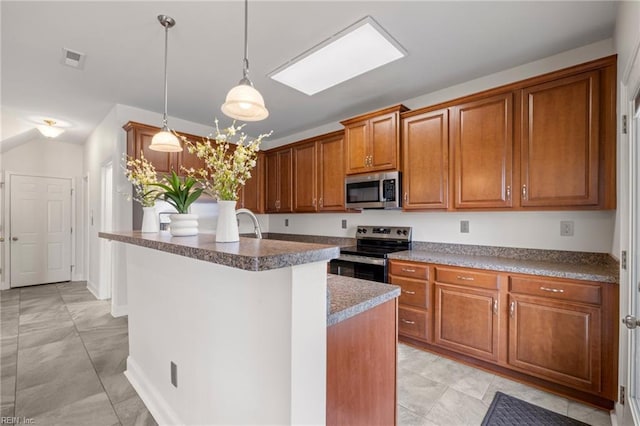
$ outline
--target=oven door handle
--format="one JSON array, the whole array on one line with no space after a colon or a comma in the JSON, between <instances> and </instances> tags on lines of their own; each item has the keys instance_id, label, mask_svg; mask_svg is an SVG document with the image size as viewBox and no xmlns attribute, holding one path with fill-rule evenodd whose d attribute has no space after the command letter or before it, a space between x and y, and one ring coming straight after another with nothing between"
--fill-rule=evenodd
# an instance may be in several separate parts
<instances>
[{"instance_id":1,"label":"oven door handle","mask_svg":"<svg viewBox=\"0 0 640 426\"><path fill-rule=\"evenodd\" d=\"M341 254L337 260L351 262L355 263L368 264L374 265L385 266L386 262L386 259L368 257L362 256L358 256L346 254Z\"/></svg>"}]
</instances>

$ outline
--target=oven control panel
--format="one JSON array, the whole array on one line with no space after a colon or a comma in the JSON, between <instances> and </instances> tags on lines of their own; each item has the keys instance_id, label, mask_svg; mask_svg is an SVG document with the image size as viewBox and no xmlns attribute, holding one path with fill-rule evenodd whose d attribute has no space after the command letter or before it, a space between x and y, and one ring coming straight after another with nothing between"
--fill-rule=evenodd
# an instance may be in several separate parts
<instances>
[{"instance_id":1,"label":"oven control panel","mask_svg":"<svg viewBox=\"0 0 640 426\"><path fill-rule=\"evenodd\" d=\"M411 241L412 228L410 227L377 226L358 226L356 232L356 238L359 239L400 240L407 241Z\"/></svg>"}]
</instances>

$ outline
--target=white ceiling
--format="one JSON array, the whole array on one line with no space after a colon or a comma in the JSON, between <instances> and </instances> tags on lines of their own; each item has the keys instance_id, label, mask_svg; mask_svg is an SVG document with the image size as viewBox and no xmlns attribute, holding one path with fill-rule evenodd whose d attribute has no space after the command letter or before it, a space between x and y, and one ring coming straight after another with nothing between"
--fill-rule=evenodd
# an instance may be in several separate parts
<instances>
[{"instance_id":1,"label":"white ceiling","mask_svg":"<svg viewBox=\"0 0 640 426\"><path fill-rule=\"evenodd\" d=\"M249 45L250 77L265 99L271 116L265 121L246 126L250 135L273 129L275 139L409 99L414 97L613 36L617 2L606 1L478 2L374 1L249 1ZM155 17L161 13L170 15L178 22L169 34L169 115L205 125L212 124L214 116L223 117L220 108L228 91L242 76L243 1L154 2L16 1L1 1L1 76L2 140L16 139L33 130L32 117L52 116L72 124L63 140L81 144L116 102L160 113L156 125L160 125L163 105L163 74L164 30ZM367 15L374 17L409 53L407 57L310 97L267 78L267 73ZM72 69L61 64L63 46L87 54L84 70Z\"/></svg>"}]
</instances>

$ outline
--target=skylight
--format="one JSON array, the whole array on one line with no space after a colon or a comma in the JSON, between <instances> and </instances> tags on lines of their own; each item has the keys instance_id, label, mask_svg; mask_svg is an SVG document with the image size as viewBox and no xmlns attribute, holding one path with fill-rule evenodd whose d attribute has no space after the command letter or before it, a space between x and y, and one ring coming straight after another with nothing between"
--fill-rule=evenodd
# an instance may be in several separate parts
<instances>
[{"instance_id":1,"label":"skylight","mask_svg":"<svg viewBox=\"0 0 640 426\"><path fill-rule=\"evenodd\" d=\"M313 95L348 80L403 57L407 54L400 44L396 41L372 18L368 16L359 21L283 65L269 74L271 78L308 95Z\"/></svg>"}]
</instances>

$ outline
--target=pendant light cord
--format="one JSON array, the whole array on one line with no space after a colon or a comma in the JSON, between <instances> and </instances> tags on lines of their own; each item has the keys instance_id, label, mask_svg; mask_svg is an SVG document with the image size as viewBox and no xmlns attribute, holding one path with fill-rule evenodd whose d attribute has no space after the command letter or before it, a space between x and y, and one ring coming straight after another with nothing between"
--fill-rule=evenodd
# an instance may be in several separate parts
<instances>
[{"instance_id":1,"label":"pendant light cord","mask_svg":"<svg viewBox=\"0 0 640 426\"><path fill-rule=\"evenodd\" d=\"M248 0L245 0L244 33L244 48L243 71L243 77L248 80L249 65L248 56Z\"/></svg>"},{"instance_id":2,"label":"pendant light cord","mask_svg":"<svg viewBox=\"0 0 640 426\"><path fill-rule=\"evenodd\" d=\"M165 30L165 41L164 64L164 103L163 126L163 130L168 132L167 119L167 104L168 106L167 97L168 99L167 67L168 59L167 61L168 51L168 34L169 26L167 23L163 23Z\"/></svg>"}]
</instances>

